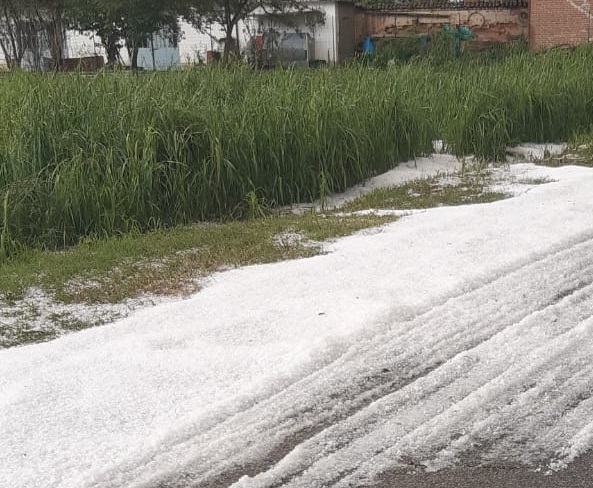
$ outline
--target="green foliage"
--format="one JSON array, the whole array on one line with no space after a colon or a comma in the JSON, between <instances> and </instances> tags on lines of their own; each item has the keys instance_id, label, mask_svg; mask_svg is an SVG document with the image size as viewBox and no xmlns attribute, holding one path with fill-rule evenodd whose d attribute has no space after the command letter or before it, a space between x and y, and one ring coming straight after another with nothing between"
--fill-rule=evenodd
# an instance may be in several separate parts
<instances>
[{"instance_id":1,"label":"green foliage","mask_svg":"<svg viewBox=\"0 0 593 488\"><path fill-rule=\"evenodd\" d=\"M181 72L153 74L137 77L119 73L101 73L95 76L71 75L46 76L17 74L0 81L1 113L7 122L0 130L0 198L9 195L6 215L0 221L4 233L12 238L4 253L12 254L18 246L58 248L76 243L81 237L121 234L137 230L141 231L204 220L258 215L264 207L309 201L327 193L339 191L429 149L431 139L413 103L406 102L390 84L387 72L378 72L371 78L366 71L281 71L257 74L247 70L198 69Z\"/></svg>"},{"instance_id":2,"label":"green foliage","mask_svg":"<svg viewBox=\"0 0 593 488\"><path fill-rule=\"evenodd\" d=\"M433 114L437 122L437 131L444 140L448 149L457 155L475 154L478 158L499 160L504 159L507 146L520 142L557 142L569 140L572 136L589 130L593 123L593 81L588 74L593 60L593 50L588 46L583 46L571 52L553 51L541 54L521 51L495 62L486 63L483 59L476 62L455 62L433 67L434 88L440 95L433 98L431 105Z\"/></svg>"},{"instance_id":3,"label":"green foliage","mask_svg":"<svg viewBox=\"0 0 593 488\"><path fill-rule=\"evenodd\" d=\"M130 51L132 62L132 68L136 68L136 59L138 46L155 32L159 31L172 36L177 36L179 28L177 19L181 1L155 0L91 0L83 2L71 0L62 0L64 4L64 20L70 27L83 31L92 31L96 33L105 47L109 64L115 63L118 58L120 48L125 44Z\"/></svg>"},{"instance_id":4,"label":"green foliage","mask_svg":"<svg viewBox=\"0 0 593 488\"><path fill-rule=\"evenodd\" d=\"M453 61L437 65L425 59L384 69L356 66L343 69L255 72L244 69L199 69L134 77L123 73L100 73L95 76L15 74L0 80L0 116L5 122L0 129L0 251L4 259L27 247L59 248L77 243L81 238L125 234L211 219L254 218L277 206L318 199L343 190L414 156L429 153L433 139L443 139L446 149L461 157L472 153L479 159L504 160L507 146L520 141L543 142L566 141L593 128L593 79L590 75L593 50L586 46L569 53L556 51L538 55L524 51L493 63Z\"/></svg>"},{"instance_id":5,"label":"green foliage","mask_svg":"<svg viewBox=\"0 0 593 488\"><path fill-rule=\"evenodd\" d=\"M433 63L443 63L454 60L460 56L461 48L461 41L457 38L453 29L445 29L440 31L434 32L431 36L429 50L429 57Z\"/></svg>"},{"instance_id":6,"label":"green foliage","mask_svg":"<svg viewBox=\"0 0 593 488\"><path fill-rule=\"evenodd\" d=\"M428 36L423 35L419 36L414 36L391 38L378 39L376 42L376 48L375 63L380 66L385 66L392 62L401 63L410 61L426 55L428 50L429 40Z\"/></svg>"},{"instance_id":7,"label":"green foliage","mask_svg":"<svg viewBox=\"0 0 593 488\"><path fill-rule=\"evenodd\" d=\"M352 212L368 209L410 209L431 208L439 206L450 206L467 204L486 203L508 198L507 194L500 192L494 192L487 189L491 179L488 171L471 171L458 176L448 175L438 175L415 180L402 184L390 187L376 189L344 205L343 210Z\"/></svg>"}]
</instances>

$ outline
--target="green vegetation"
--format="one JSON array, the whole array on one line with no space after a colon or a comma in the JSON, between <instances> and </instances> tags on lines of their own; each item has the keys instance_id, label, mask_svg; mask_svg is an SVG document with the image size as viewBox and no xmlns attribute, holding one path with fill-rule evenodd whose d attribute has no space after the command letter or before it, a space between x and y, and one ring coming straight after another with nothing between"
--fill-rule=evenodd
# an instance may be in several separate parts
<instances>
[{"instance_id":1,"label":"green vegetation","mask_svg":"<svg viewBox=\"0 0 593 488\"><path fill-rule=\"evenodd\" d=\"M442 206L449 206L473 203L487 203L509 197L503 192L490 191L487 186L488 180L483 172L473 172L457 176L453 175L434 176L416 180L400 185L378 189L366 195L360 197L344 205L343 210L353 212L370 208L379 209L421 209Z\"/></svg>"},{"instance_id":2,"label":"green vegetation","mask_svg":"<svg viewBox=\"0 0 593 488\"><path fill-rule=\"evenodd\" d=\"M40 288L66 303L117 303L127 298L147 293L158 295L179 294L195 291L198 279L223 268L311 256L319 253L319 241L349 234L364 228L381 225L394 220L394 217L370 215L362 217L334 215L322 215L311 211L301 215L286 214L249 221L236 221L223 224L205 223L142 234L129 234L121 237L105 239L90 239L64 252L30 251L3 265L3 272L0 276L0 296L10 300L22 299L26 290L32 287ZM281 236L293 236L290 240Z\"/></svg>"},{"instance_id":3,"label":"green vegetation","mask_svg":"<svg viewBox=\"0 0 593 488\"><path fill-rule=\"evenodd\" d=\"M574 138L564 151L560 154L555 155L547 154L541 161L537 161L536 164L553 167L558 167L568 165L576 165L580 166L593 167L593 132L586 134L582 134Z\"/></svg>"},{"instance_id":4,"label":"green vegetation","mask_svg":"<svg viewBox=\"0 0 593 488\"><path fill-rule=\"evenodd\" d=\"M30 250L3 264L0 278L0 348L49 340L62 334L105 323L121 316L119 311L111 309L109 305L144 296L179 295L196 291L202 279L216 271L237 266L313 256L323 252L323 241L395 221L396 215L378 215L374 213L354 214L349 211L379 208L404 209L489 201L507 196L488 191L489 172L481 170L460 176L448 175L405 183L387 191L377 189L343 207L322 212L307 209L303 214L284 213L257 219L219 223L202 223L142 234L132 233L119 237L88 239L66 251L58 252ZM412 192L419 189L424 193L421 199Z\"/></svg>"},{"instance_id":5,"label":"green vegetation","mask_svg":"<svg viewBox=\"0 0 593 488\"><path fill-rule=\"evenodd\" d=\"M242 69L200 69L138 76L105 72L93 76L10 74L0 79L0 115L4 123L0 129L0 261L30 249L63 249L88 239L168 228L203 221L224 221L265 215L278 206L325 197L430 150L432 139L443 139L446 149L461 157L470 153L483 160L504 159L507 145L522 141L566 141L576 134L587 133L593 126L593 49L584 46L571 52L553 51L539 55L522 51L495 62L448 61L435 63L429 59L381 69L356 66L341 69L259 72Z\"/></svg>"},{"instance_id":6,"label":"green vegetation","mask_svg":"<svg viewBox=\"0 0 593 488\"><path fill-rule=\"evenodd\" d=\"M421 111L402 99L395 84L389 83L386 72L375 77L362 70L339 71L254 73L247 70L199 69L184 72L160 73L134 77L124 74L101 73L95 76L45 76L17 74L0 79L0 115L6 122L0 129L0 201L5 204L0 215L2 251L5 256L27 247L61 248L77 243L80 238L122 234L215 219L231 219L257 215L272 207L311 200L352 185L428 149L431 139L421 120Z\"/></svg>"}]
</instances>

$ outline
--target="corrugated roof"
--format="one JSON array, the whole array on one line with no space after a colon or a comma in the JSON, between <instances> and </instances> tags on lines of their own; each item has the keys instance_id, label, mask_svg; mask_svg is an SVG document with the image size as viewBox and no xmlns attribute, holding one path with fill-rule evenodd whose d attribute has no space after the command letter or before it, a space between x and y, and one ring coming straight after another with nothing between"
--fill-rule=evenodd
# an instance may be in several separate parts
<instances>
[{"instance_id":1,"label":"corrugated roof","mask_svg":"<svg viewBox=\"0 0 593 488\"><path fill-rule=\"evenodd\" d=\"M490 9L527 8L529 4L529 0L355 0L356 5L369 9L378 10L418 10L437 9L441 10L474 9Z\"/></svg>"}]
</instances>

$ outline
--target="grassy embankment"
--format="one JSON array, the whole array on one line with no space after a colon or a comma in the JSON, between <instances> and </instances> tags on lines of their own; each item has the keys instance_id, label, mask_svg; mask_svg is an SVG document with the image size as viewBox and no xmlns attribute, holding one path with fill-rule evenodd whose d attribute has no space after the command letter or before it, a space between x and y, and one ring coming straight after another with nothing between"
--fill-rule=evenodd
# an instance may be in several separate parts
<instances>
[{"instance_id":1,"label":"grassy embankment","mask_svg":"<svg viewBox=\"0 0 593 488\"><path fill-rule=\"evenodd\" d=\"M538 56L525 52L495 63L456 62L437 65L419 62L382 70L353 67L349 69L255 73L244 70L207 69L133 77L107 73L91 76L41 76L21 74L0 79L0 115L4 123L0 130L0 254L5 258L25 247L61 248L77 243L81 238L123 234L207 220L261 215L267 208L315 199L347 187L431 149L431 139L441 138L455 155L474 154L481 158L501 159L508 144L521 141L563 141L590 128L593 121L593 49L582 48L572 53L552 52Z\"/></svg>"},{"instance_id":2,"label":"grassy embankment","mask_svg":"<svg viewBox=\"0 0 593 488\"><path fill-rule=\"evenodd\" d=\"M290 215L253 221L277 206L324 197L392 167L398 163L430 151L432 139L444 139L446 148L458 156L473 154L484 160L503 159L507 145L522 141L565 141L590 129L593 122L593 50L585 48L572 53L518 54L496 62L413 63L380 70L355 67L346 69L257 73L241 70L208 69L134 77L109 73L92 76L43 76L19 74L0 79L0 115L5 122L0 131L0 288L5 298L18 298L29 286L41 286L56 293L61 300L114 301L146 291L177 291L185 289L195 276L226 266L308 255L317 251L296 241L279 247L273 236L294 232L309 240L330 237L385 222L389 218L308 214L301 218ZM201 221L217 222L182 228L163 234L162 229ZM389 194L384 197L393 206L399 197ZM86 280L98 286L72 286ZM68 247L66 254L46 252ZM447 203L437 196L432 204ZM235 221L246 216L248 223Z\"/></svg>"}]
</instances>

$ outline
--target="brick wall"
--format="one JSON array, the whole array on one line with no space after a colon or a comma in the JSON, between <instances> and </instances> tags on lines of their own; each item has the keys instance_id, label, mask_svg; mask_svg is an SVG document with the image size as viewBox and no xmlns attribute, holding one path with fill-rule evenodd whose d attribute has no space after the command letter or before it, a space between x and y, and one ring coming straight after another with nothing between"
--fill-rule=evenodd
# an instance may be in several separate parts
<instances>
[{"instance_id":1,"label":"brick wall","mask_svg":"<svg viewBox=\"0 0 593 488\"><path fill-rule=\"evenodd\" d=\"M591 41L593 37L593 20L591 16L593 12L593 0L530 0L530 46L535 49L543 49L557 45L572 46Z\"/></svg>"},{"instance_id":2,"label":"brick wall","mask_svg":"<svg viewBox=\"0 0 593 488\"><path fill-rule=\"evenodd\" d=\"M527 39L529 26L527 8L455 9L425 10L421 9L409 10L400 9L396 11L380 11L360 8L358 12L355 24L355 34L356 42L360 42L365 35L370 35L374 38L389 37L403 37L421 34L430 34L441 29L445 25L453 26L460 25L468 26L476 36L476 42L507 42L521 38Z\"/></svg>"}]
</instances>

